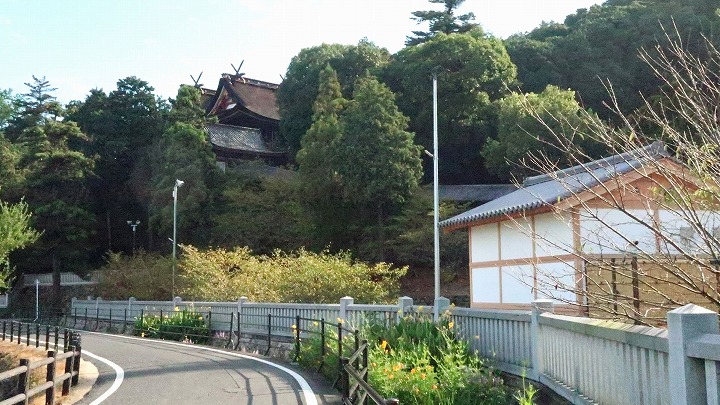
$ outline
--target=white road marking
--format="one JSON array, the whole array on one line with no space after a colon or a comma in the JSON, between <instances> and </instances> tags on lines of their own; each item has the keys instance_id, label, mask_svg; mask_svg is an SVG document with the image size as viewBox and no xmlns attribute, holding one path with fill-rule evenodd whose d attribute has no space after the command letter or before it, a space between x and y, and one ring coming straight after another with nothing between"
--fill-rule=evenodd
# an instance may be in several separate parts
<instances>
[{"instance_id":1,"label":"white road marking","mask_svg":"<svg viewBox=\"0 0 720 405\"><path fill-rule=\"evenodd\" d=\"M124 379L124 370L119 366L113 362L107 359L97 355L83 349L82 354L102 362L108 365L115 370L116 376L114 381L110 388L106 391L99 397L93 401L90 405L96 405L101 403L113 394L121 385Z\"/></svg>"},{"instance_id":2,"label":"white road marking","mask_svg":"<svg viewBox=\"0 0 720 405\"><path fill-rule=\"evenodd\" d=\"M316 397L308 382L301 376L292 370L282 366L263 359L241 354L208 347L194 345L160 340L155 340L119 335L114 335L95 332L83 331L81 332L88 333L125 339L162 344L209 351L255 361L274 367L290 375L299 385L302 391L305 405L318 405ZM122 382L123 369L108 360L91 354L90 357L94 356L100 360L105 362L113 367L121 378L119 384L117 378L112 387L105 394L90 405L94 405L98 404L112 394ZM87 354L87 350L82 353Z\"/></svg>"}]
</instances>

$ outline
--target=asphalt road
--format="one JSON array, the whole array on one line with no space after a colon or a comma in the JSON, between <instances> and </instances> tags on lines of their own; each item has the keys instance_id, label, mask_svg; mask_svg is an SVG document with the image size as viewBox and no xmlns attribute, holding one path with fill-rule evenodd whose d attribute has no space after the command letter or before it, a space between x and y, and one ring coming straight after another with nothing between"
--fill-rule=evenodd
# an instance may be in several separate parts
<instances>
[{"instance_id":1,"label":"asphalt road","mask_svg":"<svg viewBox=\"0 0 720 405\"><path fill-rule=\"evenodd\" d=\"M276 364L263 357L206 347L120 336L82 332L83 357L98 367L99 375L96 383L86 397L76 403L83 405L108 404L128 405L139 404L235 404L272 405L302 404L306 405L339 403L337 392L317 376L309 374L285 364Z\"/></svg>"}]
</instances>

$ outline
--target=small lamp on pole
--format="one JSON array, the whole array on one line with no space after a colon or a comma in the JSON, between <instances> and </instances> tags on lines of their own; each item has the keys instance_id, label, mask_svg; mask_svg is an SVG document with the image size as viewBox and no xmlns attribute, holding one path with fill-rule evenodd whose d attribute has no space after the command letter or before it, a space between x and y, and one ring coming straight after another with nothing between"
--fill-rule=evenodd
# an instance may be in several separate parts
<instances>
[{"instance_id":1,"label":"small lamp on pole","mask_svg":"<svg viewBox=\"0 0 720 405\"><path fill-rule=\"evenodd\" d=\"M128 220L127 223L132 229L132 233L133 237L132 242L132 251L133 255L135 255L136 247L136 230L137 226L141 223L140 220L134 220L136 221Z\"/></svg>"},{"instance_id":2,"label":"small lamp on pole","mask_svg":"<svg viewBox=\"0 0 720 405\"><path fill-rule=\"evenodd\" d=\"M172 244L173 242L172 251L172 295L171 299L174 299L175 295L175 284L176 262L177 231L177 196L178 188L182 186L185 183L177 178L173 188L173 233Z\"/></svg>"}]
</instances>

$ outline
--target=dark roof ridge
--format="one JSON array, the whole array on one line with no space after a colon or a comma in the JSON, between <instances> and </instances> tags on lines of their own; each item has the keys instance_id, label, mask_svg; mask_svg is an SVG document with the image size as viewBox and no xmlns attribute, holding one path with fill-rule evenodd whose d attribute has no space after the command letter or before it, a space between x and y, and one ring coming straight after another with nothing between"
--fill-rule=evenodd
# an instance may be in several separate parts
<instances>
[{"instance_id":1,"label":"dark roof ridge","mask_svg":"<svg viewBox=\"0 0 720 405\"><path fill-rule=\"evenodd\" d=\"M261 132L260 128L255 128L236 125L232 125L219 123L207 123L202 126L206 129L211 126L220 126L224 127L233 128L245 129L257 132Z\"/></svg>"},{"instance_id":2,"label":"dark roof ridge","mask_svg":"<svg viewBox=\"0 0 720 405\"><path fill-rule=\"evenodd\" d=\"M521 186L526 187L558 179L575 175L575 174L588 172L599 168L616 165L620 163L628 163L633 160L642 165L647 159L654 160L660 157L666 157L670 156L663 142L655 140L652 144L620 154L598 159L597 160L549 173L525 178Z\"/></svg>"}]
</instances>

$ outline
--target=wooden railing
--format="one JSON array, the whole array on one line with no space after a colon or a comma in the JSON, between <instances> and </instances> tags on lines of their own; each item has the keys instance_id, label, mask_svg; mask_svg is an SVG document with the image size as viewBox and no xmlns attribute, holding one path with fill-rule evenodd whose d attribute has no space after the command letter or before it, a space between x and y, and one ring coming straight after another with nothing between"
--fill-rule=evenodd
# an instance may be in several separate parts
<instances>
[{"instance_id":1,"label":"wooden railing","mask_svg":"<svg viewBox=\"0 0 720 405\"><path fill-rule=\"evenodd\" d=\"M363 340L350 357L341 357L341 386L343 405L355 405L366 404L368 398L378 405L399 405L399 400L394 398L386 399L375 390L368 382L368 345L367 340Z\"/></svg>"},{"instance_id":2,"label":"wooden railing","mask_svg":"<svg viewBox=\"0 0 720 405\"><path fill-rule=\"evenodd\" d=\"M18 367L0 373L0 383L17 376L17 384L16 393L8 398L3 398L0 405L8 405L20 403L26 404L33 398L45 393L45 405L55 404L55 398L58 385L62 384L60 391L62 396L68 395L72 387L78 385L81 353L81 343L79 334L70 332L66 328L63 332L62 352L57 352L60 335L59 328L12 321L2 321L2 340L15 343L17 334L17 345L22 344L22 334L24 326L26 333L25 345L31 346L30 332L35 329L35 348L39 347L41 343L41 329L46 329L44 344L46 349L52 344L53 350L47 350L47 358L35 361L27 359L21 359ZM42 367L46 369L44 383L32 386L31 372ZM58 362L63 362L62 374L58 374Z\"/></svg>"}]
</instances>

